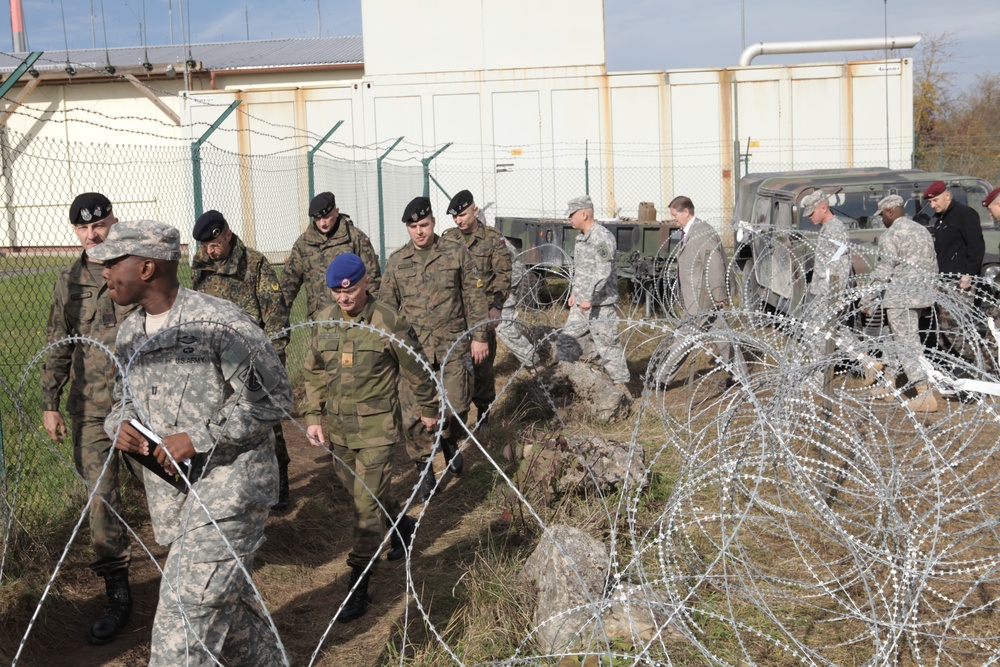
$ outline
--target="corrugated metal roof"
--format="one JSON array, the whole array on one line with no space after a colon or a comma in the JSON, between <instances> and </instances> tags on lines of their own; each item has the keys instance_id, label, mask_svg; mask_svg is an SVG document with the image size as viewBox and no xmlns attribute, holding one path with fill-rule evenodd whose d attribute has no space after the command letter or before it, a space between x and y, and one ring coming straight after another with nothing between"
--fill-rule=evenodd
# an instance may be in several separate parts
<instances>
[{"instance_id":1,"label":"corrugated metal roof","mask_svg":"<svg viewBox=\"0 0 1000 667\"><path fill-rule=\"evenodd\" d=\"M342 36L344 37L277 39L220 43L190 44L190 57L201 62L204 70L230 70L353 64L363 65L363 45L361 36ZM108 59L116 67L138 66L143 63L148 51L148 62L154 64L185 62L188 58L188 49L180 45L140 47L120 47L107 49L92 49L70 50L68 59L78 68L103 69ZM45 51L34 67L39 70L63 68L67 59L65 50ZM0 54L0 71L12 71L27 54L5 54Z\"/></svg>"}]
</instances>

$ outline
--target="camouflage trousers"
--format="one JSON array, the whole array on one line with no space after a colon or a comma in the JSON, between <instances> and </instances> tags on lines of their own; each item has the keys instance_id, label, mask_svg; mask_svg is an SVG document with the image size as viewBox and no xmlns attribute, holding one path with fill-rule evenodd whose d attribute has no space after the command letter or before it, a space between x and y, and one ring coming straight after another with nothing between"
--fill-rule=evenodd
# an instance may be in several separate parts
<instances>
[{"instance_id":1,"label":"camouflage trousers","mask_svg":"<svg viewBox=\"0 0 1000 667\"><path fill-rule=\"evenodd\" d=\"M657 372L656 382L667 386L674 381L685 359L697 348L692 343L692 338L706 332L719 331L724 337L729 328L722 312L709 312L695 318L693 323L682 324L674 333L674 339L667 353L665 361ZM748 379L748 370L742 352L724 338L712 344L718 357L729 363L732 369L731 375L736 381ZM665 370L666 374L661 376Z\"/></svg>"},{"instance_id":2,"label":"camouflage trousers","mask_svg":"<svg viewBox=\"0 0 1000 667\"><path fill-rule=\"evenodd\" d=\"M517 323L516 298L512 293L503 306L502 315L503 321L496 327L496 335L499 339L519 361L523 366L532 367L538 364L538 356L533 343L523 334L521 326Z\"/></svg>"},{"instance_id":3,"label":"camouflage trousers","mask_svg":"<svg viewBox=\"0 0 1000 667\"><path fill-rule=\"evenodd\" d=\"M894 340L905 348L905 353L897 360L906 375L909 383L923 383L927 381L926 373L918 361L924 352L919 336L919 310L907 308L886 308L885 311Z\"/></svg>"},{"instance_id":4,"label":"camouflage trousers","mask_svg":"<svg viewBox=\"0 0 1000 667\"><path fill-rule=\"evenodd\" d=\"M89 566L98 576L105 576L115 571L128 567L131 557L130 538L123 524L110 509L120 512L119 469L121 456L114 448L103 427L103 418L76 416L71 418L76 471L97 491L89 509L89 521L94 557ZM112 459L104 471L104 465L110 453Z\"/></svg>"},{"instance_id":5,"label":"camouflage trousers","mask_svg":"<svg viewBox=\"0 0 1000 667\"><path fill-rule=\"evenodd\" d=\"M354 500L354 541L352 551L348 554L347 563L351 568L364 568L373 559L384 538L385 529L400 512L400 506L391 493L390 484L395 445L391 445L362 448L355 450L334 443L333 450L336 474L347 490L351 492Z\"/></svg>"},{"instance_id":6,"label":"camouflage trousers","mask_svg":"<svg viewBox=\"0 0 1000 667\"><path fill-rule=\"evenodd\" d=\"M497 336L495 330L490 326L486 326L488 349L487 359L482 363L473 366L473 380L472 403L478 408L480 418L496 399L496 392L494 367L497 349Z\"/></svg>"},{"instance_id":7,"label":"camouflage trousers","mask_svg":"<svg viewBox=\"0 0 1000 667\"><path fill-rule=\"evenodd\" d=\"M580 356L583 348L582 342L587 333L591 334L602 365L613 381L623 383L629 382L630 378L623 347L618 337L618 320L614 304L593 306L586 312L576 306L571 308L568 317L559 334L557 342L558 360L574 360Z\"/></svg>"},{"instance_id":8,"label":"camouflage trousers","mask_svg":"<svg viewBox=\"0 0 1000 667\"><path fill-rule=\"evenodd\" d=\"M472 372L469 367L472 359L467 354L460 357L450 359L443 369L444 390L457 416L450 411L446 405L445 411L446 417L441 437L453 441L462 436L464 424L468 416L471 395L470 384ZM422 410L416 401L407 381L401 379L399 383L399 394L404 436L407 454L412 461L424 463L429 459L437 433L427 431L420 419ZM433 364L434 371L439 373L440 369L437 364Z\"/></svg>"},{"instance_id":9,"label":"camouflage trousers","mask_svg":"<svg viewBox=\"0 0 1000 667\"><path fill-rule=\"evenodd\" d=\"M267 510L255 510L235 518L218 521L219 529L210 524L189 530L171 545L161 580L159 601L152 629L150 667L215 666L221 663L230 667L276 667L284 664L274 635L239 564L251 573L256 550L263 541L263 530L267 515ZM231 546L232 551L221 538L220 530Z\"/></svg>"}]
</instances>

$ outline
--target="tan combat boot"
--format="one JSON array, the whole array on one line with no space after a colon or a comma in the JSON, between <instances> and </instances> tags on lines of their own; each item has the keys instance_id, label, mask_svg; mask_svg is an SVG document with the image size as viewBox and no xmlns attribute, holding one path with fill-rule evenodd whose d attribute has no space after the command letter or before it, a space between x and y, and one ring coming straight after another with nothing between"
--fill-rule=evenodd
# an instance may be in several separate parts
<instances>
[{"instance_id":1,"label":"tan combat boot","mask_svg":"<svg viewBox=\"0 0 1000 667\"><path fill-rule=\"evenodd\" d=\"M863 375L862 386L871 386L877 381L879 374L884 368L883 363L867 355L865 355L861 362Z\"/></svg>"},{"instance_id":2,"label":"tan combat boot","mask_svg":"<svg viewBox=\"0 0 1000 667\"><path fill-rule=\"evenodd\" d=\"M917 392L917 396L906 403L907 407L914 412L938 412L938 405L934 393L933 387L928 383L918 383L916 386Z\"/></svg>"}]
</instances>

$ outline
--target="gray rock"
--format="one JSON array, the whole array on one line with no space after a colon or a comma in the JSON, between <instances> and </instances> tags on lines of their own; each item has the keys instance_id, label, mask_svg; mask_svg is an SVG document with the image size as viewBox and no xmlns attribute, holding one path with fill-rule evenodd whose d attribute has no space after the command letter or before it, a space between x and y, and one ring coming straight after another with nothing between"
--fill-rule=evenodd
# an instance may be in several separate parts
<instances>
[{"instance_id":1,"label":"gray rock","mask_svg":"<svg viewBox=\"0 0 1000 667\"><path fill-rule=\"evenodd\" d=\"M645 452L642 446L630 443L608 440L598 436L573 436L568 438L555 438L555 445L568 456L562 467L563 474L555 483L556 492L565 493L576 488L585 489L597 489L606 493L623 487L626 483L633 488L643 485L645 480Z\"/></svg>"},{"instance_id":2,"label":"gray rock","mask_svg":"<svg viewBox=\"0 0 1000 667\"><path fill-rule=\"evenodd\" d=\"M628 416L633 398L615 384L603 370L582 362L561 361L546 368L541 377L541 381L550 393L557 407L566 409L578 417L592 421L613 422Z\"/></svg>"},{"instance_id":3,"label":"gray rock","mask_svg":"<svg viewBox=\"0 0 1000 667\"><path fill-rule=\"evenodd\" d=\"M605 601L605 610L603 614L604 630L609 639L627 640L633 645L645 644L656 638L662 641L683 643L684 639L680 632L668 625L669 614L668 605L653 592L632 584L622 584L614 589Z\"/></svg>"},{"instance_id":4,"label":"gray rock","mask_svg":"<svg viewBox=\"0 0 1000 667\"><path fill-rule=\"evenodd\" d=\"M581 636L590 636L598 626L609 563L608 552L604 545L579 529L564 525L551 526L551 537L544 535L539 544L526 563L523 572L523 577L536 585L538 605L533 618L536 629L535 641L540 651L547 653L561 653L581 644Z\"/></svg>"}]
</instances>

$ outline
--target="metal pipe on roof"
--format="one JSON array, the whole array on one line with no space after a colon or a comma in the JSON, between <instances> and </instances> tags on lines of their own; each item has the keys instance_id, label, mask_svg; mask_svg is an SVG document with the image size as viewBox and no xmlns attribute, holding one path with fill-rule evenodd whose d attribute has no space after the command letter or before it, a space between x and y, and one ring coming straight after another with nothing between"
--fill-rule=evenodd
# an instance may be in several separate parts
<instances>
[{"instance_id":1,"label":"metal pipe on roof","mask_svg":"<svg viewBox=\"0 0 1000 667\"><path fill-rule=\"evenodd\" d=\"M22 3L21 0L10 0L10 15L12 30L12 41L13 51L17 53L22 53L27 51L27 40Z\"/></svg>"},{"instance_id":2,"label":"metal pipe on roof","mask_svg":"<svg viewBox=\"0 0 1000 667\"><path fill-rule=\"evenodd\" d=\"M827 52L896 49L911 49L922 39L918 34L912 36L841 39L777 42L759 42L746 47L740 55L738 63L741 67L749 66L756 57L762 55Z\"/></svg>"}]
</instances>

